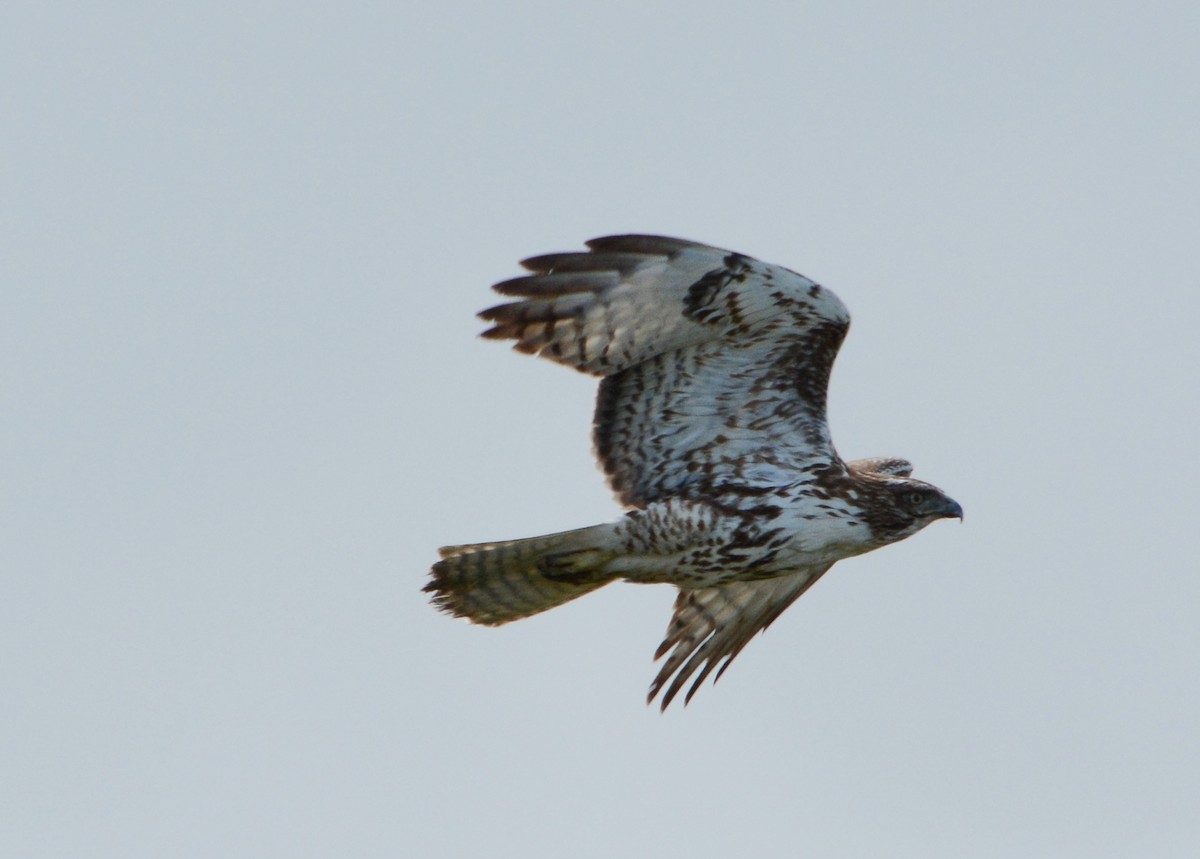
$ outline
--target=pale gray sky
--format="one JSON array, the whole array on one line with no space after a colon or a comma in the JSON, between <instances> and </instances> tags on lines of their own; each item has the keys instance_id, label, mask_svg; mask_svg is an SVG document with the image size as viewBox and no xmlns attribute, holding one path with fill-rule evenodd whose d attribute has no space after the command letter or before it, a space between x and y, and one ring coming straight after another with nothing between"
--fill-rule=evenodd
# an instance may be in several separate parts
<instances>
[{"instance_id":1,"label":"pale gray sky","mask_svg":"<svg viewBox=\"0 0 1200 859\"><path fill-rule=\"evenodd\" d=\"M731 3L163 4L11 4L0 21L0 134L3 597L0 601L0 853L6 856L662 856L799 855L840 857L1187 856L1200 845L1200 636L1193 465L1200 400L1196 240L1200 232L1200 8L1194 3L760 3L736 13ZM435 613L419 590L438 545L533 535L608 520L619 514L590 457L591 380L476 338L490 283L519 273L515 260L621 230L659 232L722 245L792 267L836 290L855 316L830 395L834 437L846 456L903 455L966 507L965 524L939 523L905 543L840 565L689 705L662 716L642 703L672 599L671 589L620 585L506 629L479 629Z\"/></svg>"}]
</instances>

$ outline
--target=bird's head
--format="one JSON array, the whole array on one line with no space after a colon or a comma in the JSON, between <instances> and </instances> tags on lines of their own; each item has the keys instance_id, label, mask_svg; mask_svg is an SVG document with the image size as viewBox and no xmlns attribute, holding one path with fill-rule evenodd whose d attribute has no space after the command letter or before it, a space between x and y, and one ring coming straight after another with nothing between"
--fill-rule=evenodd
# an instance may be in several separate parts
<instances>
[{"instance_id":1,"label":"bird's head","mask_svg":"<svg viewBox=\"0 0 1200 859\"><path fill-rule=\"evenodd\" d=\"M875 536L888 543L896 542L914 534L936 520L943 518L963 518L963 511L960 505L935 486L913 478L878 475L871 475L871 482L875 484L875 491L870 493L873 501L866 515Z\"/></svg>"}]
</instances>

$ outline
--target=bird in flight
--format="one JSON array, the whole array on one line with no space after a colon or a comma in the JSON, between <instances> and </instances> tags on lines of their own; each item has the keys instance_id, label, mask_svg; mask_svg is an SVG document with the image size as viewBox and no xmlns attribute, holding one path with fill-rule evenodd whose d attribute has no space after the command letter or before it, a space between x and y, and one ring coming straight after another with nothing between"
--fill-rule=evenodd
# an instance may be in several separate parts
<instances>
[{"instance_id":1,"label":"bird in flight","mask_svg":"<svg viewBox=\"0 0 1200 859\"><path fill-rule=\"evenodd\" d=\"M832 444L826 418L826 392L833 362L850 323L847 309L834 293L792 270L707 245L662 236L620 235L587 241L588 251L541 255L521 262L531 274L499 283L493 289L512 300L482 312L488 338L514 341L514 348L601 377L592 431L595 450L612 489L628 511L617 521L533 538L443 547L426 588L437 608L480 624L498 625L545 611L616 581L671 584L679 588L671 620L654 659L667 658L649 688L648 703L661 692L663 711L693 676L685 704L715 668L719 676L755 634L764 629L838 561L907 538L939 518L962 518L961 506L931 484L912 478L910 462L890 456L844 462Z\"/></svg>"}]
</instances>

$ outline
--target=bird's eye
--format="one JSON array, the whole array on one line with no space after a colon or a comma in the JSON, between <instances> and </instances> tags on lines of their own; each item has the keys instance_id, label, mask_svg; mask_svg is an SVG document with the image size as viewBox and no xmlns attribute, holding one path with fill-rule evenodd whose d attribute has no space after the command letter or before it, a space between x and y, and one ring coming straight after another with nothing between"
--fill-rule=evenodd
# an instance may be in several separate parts
<instances>
[{"instance_id":1,"label":"bird's eye","mask_svg":"<svg viewBox=\"0 0 1200 859\"><path fill-rule=\"evenodd\" d=\"M922 493L914 491L907 494L907 500L911 505L916 506L920 504L924 501L924 496Z\"/></svg>"}]
</instances>

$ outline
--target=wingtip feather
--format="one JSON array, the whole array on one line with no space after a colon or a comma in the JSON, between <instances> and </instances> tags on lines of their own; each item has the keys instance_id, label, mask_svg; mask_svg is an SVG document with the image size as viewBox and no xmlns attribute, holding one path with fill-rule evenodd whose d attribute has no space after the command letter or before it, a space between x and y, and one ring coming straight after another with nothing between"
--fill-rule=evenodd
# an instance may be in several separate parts
<instances>
[{"instance_id":1,"label":"wingtip feather","mask_svg":"<svg viewBox=\"0 0 1200 859\"><path fill-rule=\"evenodd\" d=\"M648 234L620 234L603 236L588 240L585 245L593 251L634 253L670 256L689 247L697 247L706 248L710 246L688 240L665 236Z\"/></svg>"}]
</instances>

